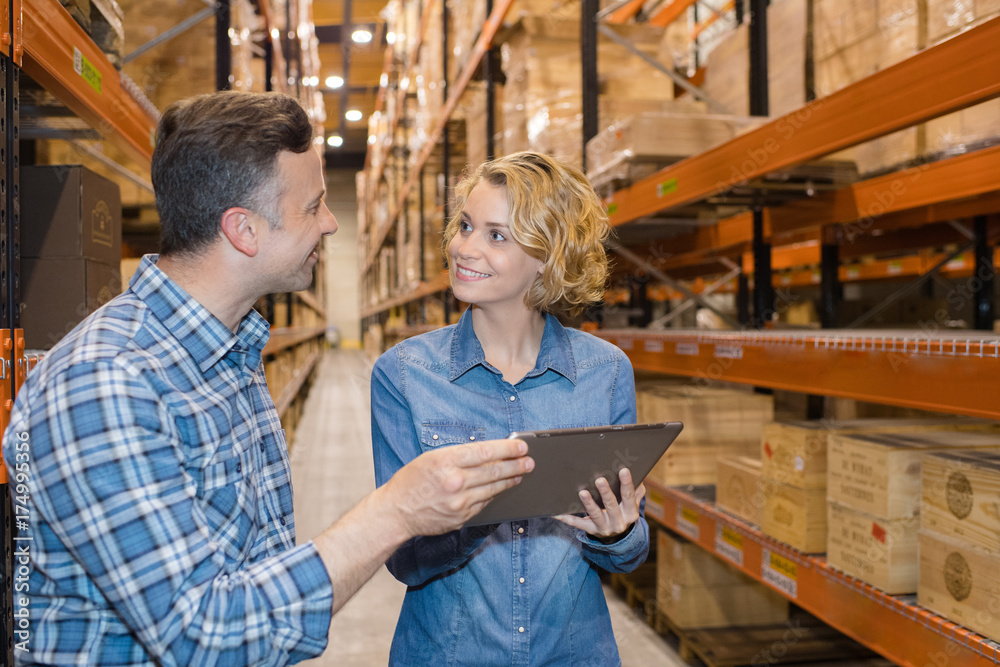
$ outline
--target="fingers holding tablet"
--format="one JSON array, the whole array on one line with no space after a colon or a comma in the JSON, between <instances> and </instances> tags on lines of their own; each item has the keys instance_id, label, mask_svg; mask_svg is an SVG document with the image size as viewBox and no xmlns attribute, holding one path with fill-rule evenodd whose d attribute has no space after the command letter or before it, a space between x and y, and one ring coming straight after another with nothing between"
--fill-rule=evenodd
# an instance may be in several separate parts
<instances>
[{"instance_id":1,"label":"fingers holding tablet","mask_svg":"<svg viewBox=\"0 0 1000 667\"><path fill-rule=\"evenodd\" d=\"M602 540L613 540L626 533L640 516L640 503L645 494L644 484L635 489L630 471L623 467L619 472L621 500L619 501L607 480L603 477L596 479L596 486L604 508L597 503L588 490L581 490L579 496L587 515L583 517L571 515L560 515L555 518L569 525L584 531L593 537Z\"/></svg>"}]
</instances>

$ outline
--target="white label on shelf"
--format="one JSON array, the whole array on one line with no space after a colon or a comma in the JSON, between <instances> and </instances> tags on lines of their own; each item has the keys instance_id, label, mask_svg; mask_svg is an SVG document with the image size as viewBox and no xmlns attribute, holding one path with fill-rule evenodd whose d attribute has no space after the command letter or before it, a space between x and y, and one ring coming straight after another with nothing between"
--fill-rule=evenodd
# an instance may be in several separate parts
<instances>
[{"instance_id":1,"label":"white label on shelf","mask_svg":"<svg viewBox=\"0 0 1000 667\"><path fill-rule=\"evenodd\" d=\"M74 70L78 75L82 75L82 54L78 47L73 47L73 66Z\"/></svg>"},{"instance_id":2,"label":"white label on shelf","mask_svg":"<svg viewBox=\"0 0 1000 667\"><path fill-rule=\"evenodd\" d=\"M897 275L903 272L903 266L901 262L889 262L887 269L887 275Z\"/></svg>"},{"instance_id":3,"label":"white label on shelf","mask_svg":"<svg viewBox=\"0 0 1000 667\"><path fill-rule=\"evenodd\" d=\"M732 528L721 523L717 523L715 546L716 552L725 559L739 566L743 566L743 536Z\"/></svg>"},{"instance_id":4,"label":"white label on shelf","mask_svg":"<svg viewBox=\"0 0 1000 667\"><path fill-rule=\"evenodd\" d=\"M699 345L696 343L677 343L675 351L677 355L692 356L697 356L699 353Z\"/></svg>"},{"instance_id":5,"label":"white label on shelf","mask_svg":"<svg viewBox=\"0 0 1000 667\"><path fill-rule=\"evenodd\" d=\"M618 347L623 350L633 350L633 339L629 338L618 339Z\"/></svg>"},{"instance_id":6,"label":"white label on shelf","mask_svg":"<svg viewBox=\"0 0 1000 667\"><path fill-rule=\"evenodd\" d=\"M648 339L644 341L644 348L646 352L661 353L664 351L664 345L662 340L652 340Z\"/></svg>"},{"instance_id":7,"label":"white label on shelf","mask_svg":"<svg viewBox=\"0 0 1000 667\"><path fill-rule=\"evenodd\" d=\"M948 262L944 267L948 270L960 270L965 268L966 264L966 259L964 254L963 254Z\"/></svg>"},{"instance_id":8,"label":"white label on shelf","mask_svg":"<svg viewBox=\"0 0 1000 667\"><path fill-rule=\"evenodd\" d=\"M698 523L698 511L686 507L682 504L678 504L677 509L677 530L693 540L698 540L700 536L700 531Z\"/></svg>"},{"instance_id":9,"label":"white label on shelf","mask_svg":"<svg viewBox=\"0 0 1000 667\"><path fill-rule=\"evenodd\" d=\"M797 565L791 560L764 548L762 554L761 573L763 581L773 586L793 599L797 597Z\"/></svg>"},{"instance_id":10,"label":"white label on shelf","mask_svg":"<svg viewBox=\"0 0 1000 667\"><path fill-rule=\"evenodd\" d=\"M742 359L743 355L741 346L733 346L715 345L715 356L721 358Z\"/></svg>"},{"instance_id":11,"label":"white label on shelf","mask_svg":"<svg viewBox=\"0 0 1000 667\"><path fill-rule=\"evenodd\" d=\"M800 456L796 456L794 460L794 467L796 471L801 472L804 470L804 459Z\"/></svg>"}]
</instances>

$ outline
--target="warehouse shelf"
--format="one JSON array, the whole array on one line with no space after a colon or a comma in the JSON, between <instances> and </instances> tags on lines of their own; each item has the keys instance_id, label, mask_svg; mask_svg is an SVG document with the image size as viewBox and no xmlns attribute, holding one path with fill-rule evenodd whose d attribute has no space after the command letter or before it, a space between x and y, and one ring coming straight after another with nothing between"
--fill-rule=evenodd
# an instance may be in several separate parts
<instances>
[{"instance_id":1,"label":"warehouse shelf","mask_svg":"<svg viewBox=\"0 0 1000 667\"><path fill-rule=\"evenodd\" d=\"M155 141L155 130L158 119L153 109L130 92L131 87L102 52L57 0L25 0L21 3L23 26L21 43L14 45L15 56L22 52L21 64L24 71L92 127L98 129L106 139L125 151L145 168L149 166Z\"/></svg>"},{"instance_id":2,"label":"warehouse shelf","mask_svg":"<svg viewBox=\"0 0 1000 667\"><path fill-rule=\"evenodd\" d=\"M318 314L321 318L325 318L325 310L316 295L312 291L306 290L301 290L294 293L300 300Z\"/></svg>"},{"instance_id":3,"label":"warehouse shelf","mask_svg":"<svg viewBox=\"0 0 1000 667\"><path fill-rule=\"evenodd\" d=\"M283 418L288 410L299 396L301 390L316 367L322 357L322 351L316 351L311 354L306 361L296 369L292 378L288 385L284 388L279 396L274 399L274 401L279 418Z\"/></svg>"},{"instance_id":4,"label":"warehouse shelf","mask_svg":"<svg viewBox=\"0 0 1000 667\"><path fill-rule=\"evenodd\" d=\"M858 400L1000 420L1000 406L994 398L1000 391L1000 336L977 331L946 331L933 320L914 330L861 330L750 332L689 330L664 331L634 330L600 330L597 335L617 345L626 353L635 368L696 378L696 382L727 381L806 393L852 398Z\"/></svg>"},{"instance_id":5,"label":"warehouse shelf","mask_svg":"<svg viewBox=\"0 0 1000 667\"><path fill-rule=\"evenodd\" d=\"M914 596L891 596L828 565L823 557L806 555L761 533L757 528L715 508L713 487L669 487L647 480L646 516L685 536L717 557L737 567L751 577L770 586L799 606L842 632L900 665L916 667L943 664L953 667L968 667L1000 664L1000 645L916 605Z\"/></svg>"},{"instance_id":6,"label":"warehouse shelf","mask_svg":"<svg viewBox=\"0 0 1000 667\"><path fill-rule=\"evenodd\" d=\"M421 283L414 289L402 295L390 299L380 304L363 309L361 314L363 318L386 311L434 294L442 292L448 289L450 285L448 272L445 271L435 278Z\"/></svg>"},{"instance_id":7,"label":"warehouse shelf","mask_svg":"<svg viewBox=\"0 0 1000 667\"><path fill-rule=\"evenodd\" d=\"M271 329L270 337L262 352L262 356L267 357L324 335L326 331L326 326L304 326L298 327L275 328Z\"/></svg>"},{"instance_id":8,"label":"warehouse shelf","mask_svg":"<svg viewBox=\"0 0 1000 667\"><path fill-rule=\"evenodd\" d=\"M993 19L829 95L696 156L683 160L612 194L607 200L612 225L621 225L680 205L692 203L782 168L800 164L1000 95L1000 53L994 47L1000 39L1000 18Z\"/></svg>"},{"instance_id":9,"label":"warehouse shelf","mask_svg":"<svg viewBox=\"0 0 1000 667\"><path fill-rule=\"evenodd\" d=\"M381 229L375 230L375 243L366 256L361 268L361 275L367 273L374 263L406 202L411 190L416 184L420 173L435 149L460 98L471 80L483 57L490 47L513 0L496 0L492 13L485 23L465 65L455 82L449 86L449 96L442 109L440 118L410 168L410 175L401 189L394 208L390 210L388 221Z\"/></svg>"}]
</instances>

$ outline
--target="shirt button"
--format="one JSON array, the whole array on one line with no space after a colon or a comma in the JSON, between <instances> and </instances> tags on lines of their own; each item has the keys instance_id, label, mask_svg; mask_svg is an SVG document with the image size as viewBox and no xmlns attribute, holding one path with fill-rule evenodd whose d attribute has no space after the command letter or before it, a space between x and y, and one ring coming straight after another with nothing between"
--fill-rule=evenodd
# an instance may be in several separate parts
<instances>
[{"instance_id":1,"label":"shirt button","mask_svg":"<svg viewBox=\"0 0 1000 667\"><path fill-rule=\"evenodd\" d=\"M517 399L516 398L515 396L510 396L510 401L513 402Z\"/></svg>"},{"instance_id":2,"label":"shirt button","mask_svg":"<svg viewBox=\"0 0 1000 667\"><path fill-rule=\"evenodd\" d=\"M523 633L525 632L525 628L522 626L523 627L519 627L518 630L519 633Z\"/></svg>"},{"instance_id":3,"label":"shirt button","mask_svg":"<svg viewBox=\"0 0 1000 667\"><path fill-rule=\"evenodd\" d=\"M476 437L474 436L470 436L470 441L475 441L476 439Z\"/></svg>"},{"instance_id":4,"label":"shirt button","mask_svg":"<svg viewBox=\"0 0 1000 667\"><path fill-rule=\"evenodd\" d=\"M284 517L280 517L279 522L280 520L281 525L286 525L286 518Z\"/></svg>"},{"instance_id":5,"label":"shirt button","mask_svg":"<svg viewBox=\"0 0 1000 667\"><path fill-rule=\"evenodd\" d=\"M518 530L518 534L522 534L524 533L524 529L523 527L519 527Z\"/></svg>"},{"instance_id":6,"label":"shirt button","mask_svg":"<svg viewBox=\"0 0 1000 667\"><path fill-rule=\"evenodd\" d=\"M524 584L525 582L525 578L521 577L520 579L519 577L519 583Z\"/></svg>"},{"instance_id":7,"label":"shirt button","mask_svg":"<svg viewBox=\"0 0 1000 667\"><path fill-rule=\"evenodd\" d=\"M432 439L436 441L437 440L439 439L439 436L436 434L435 433L432 437Z\"/></svg>"},{"instance_id":8,"label":"shirt button","mask_svg":"<svg viewBox=\"0 0 1000 667\"><path fill-rule=\"evenodd\" d=\"M241 472L242 471L242 467L241 463L238 463L236 467L237 472Z\"/></svg>"},{"instance_id":9,"label":"shirt button","mask_svg":"<svg viewBox=\"0 0 1000 667\"><path fill-rule=\"evenodd\" d=\"M263 452L264 452L266 448L264 444L262 442L260 445L260 451Z\"/></svg>"}]
</instances>

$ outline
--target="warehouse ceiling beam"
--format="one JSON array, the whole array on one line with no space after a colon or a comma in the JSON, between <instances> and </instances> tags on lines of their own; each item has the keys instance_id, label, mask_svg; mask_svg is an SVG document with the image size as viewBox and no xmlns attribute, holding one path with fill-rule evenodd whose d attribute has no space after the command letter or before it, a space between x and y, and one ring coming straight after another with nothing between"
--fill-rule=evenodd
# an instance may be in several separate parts
<instances>
[{"instance_id":1,"label":"warehouse ceiling beam","mask_svg":"<svg viewBox=\"0 0 1000 667\"><path fill-rule=\"evenodd\" d=\"M667 76L678 86L682 88L698 99L704 101L713 112L720 114L732 115L730 111L722 104L707 94L704 90L693 84L684 76L680 74L670 67L664 65L635 46L627 39L617 34L613 29L606 25L598 23L598 30L607 38L626 49L653 67Z\"/></svg>"},{"instance_id":2,"label":"warehouse ceiling beam","mask_svg":"<svg viewBox=\"0 0 1000 667\"><path fill-rule=\"evenodd\" d=\"M212 0L203 0L207 7L157 36L134 50L123 58L124 63L128 63L152 49L167 41L168 41L190 29L210 17L215 16L216 12L215 2Z\"/></svg>"},{"instance_id":3,"label":"warehouse ceiling beam","mask_svg":"<svg viewBox=\"0 0 1000 667\"><path fill-rule=\"evenodd\" d=\"M622 224L716 194L776 170L811 160L864 142L1000 95L1000 50L994 47L1000 40L1000 18L995 18L914 56L714 148L662 170L608 197L608 203L616 206L612 224Z\"/></svg>"},{"instance_id":4,"label":"warehouse ceiling beam","mask_svg":"<svg viewBox=\"0 0 1000 667\"><path fill-rule=\"evenodd\" d=\"M689 7L695 4L695 0L673 0L668 2L656 13L650 17L649 24L660 27L666 27L685 13Z\"/></svg>"}]
</instances>

